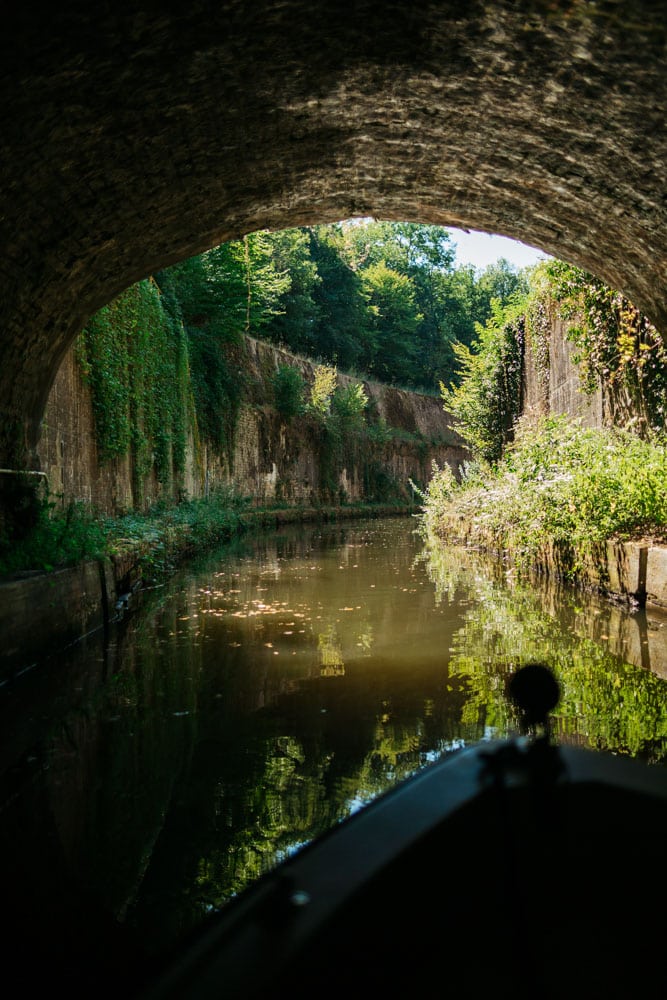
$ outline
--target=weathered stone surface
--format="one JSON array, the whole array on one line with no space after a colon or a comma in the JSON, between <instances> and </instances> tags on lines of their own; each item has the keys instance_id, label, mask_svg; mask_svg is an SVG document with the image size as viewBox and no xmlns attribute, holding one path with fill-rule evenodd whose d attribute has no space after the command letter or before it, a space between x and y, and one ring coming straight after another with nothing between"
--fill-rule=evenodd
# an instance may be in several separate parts
<instances>
[{"instance_id":1,"label":"weathered stone surface","mask_svg":"<svg viewBox=\"0 0 667 1000\"><path fill-rule=\"evenodd\" d=\"M667 610L667 547L650 546L648 550L646 582L647 603Z\"/></svg>"},{"instance_id":2,"label":"weathered stone surface","mask_svg":"<svg viewBox=\"0 0 667 1000\"><path fill-rule=\"evenodd\" d=\"M632 542L621 543L616 541L609 541L606 546L606 564L602 566L607 588L611 593L628 598L635 598L644 603L646 596L646 559L647 551L646 546Z\"/></svg>"},{"instance_id":3,"label":"weathered stone surface","mask_svg":"<svg viewBox=\"0 0 667 1000\"><path fill-rule=\"evenodd\" d=\"M102 7L66 0L45 10L29 3L4 5L0 46L0 243L0 468L31 461L44 405L67 347L90 315L131 283L171 263L250 230L323 222L361 215L463 226L516 237L592 271L628 295L662 330L667 330L667 232L665 99L667 91L664 6L647 0L598 3L434 0L342 7L326 0L194 1L174 8L126 0Z\"/></svg>"},{"instance_id":4,"label":"weathered stone surface","mask_svg":"<svg viewBox=\"0 0 667 1000\"><path fill-rule=\"evenodd\" d=\"M0 634L4 640L0 657L0 680L5 680L14 672L23 670L31 665L32 657L44 658L45 649L60 650L103 625L111 602L115 596L115 585L110 563L91 561L73 568L0 582Z\"/></svg>"},{"instance_id":5,"label":"weathered stone surface","mask_svg":"<svg viewBox=\"0 0 667 1000\"><path fill-rule=\"evenodd\" d=\"M241 407L231 456L214 454L207 446L196 450L191 441L187 453L184 487L189 497L198 497L222 484L239 494L253 498L257 504L279 501L302 504L348 501L354 502L366 500L363 468L352 462L338 476L339 495L335 498L322 492L318 442L312 426L303 420L283 422L275 409L261 402L270 396L270 378L281 363L299 367L306 384L312 384L316 363L252 338L243 338L244 377L250 384L250 399ZM38 454L52 497L62 497L62 502L83 501L100 513L116 515L137 507L149 507L161 498L161 488L155 476L147 476L141 484L141 499L134 498L131 465L127 457L100 464L95 437L91 394L70 351L61 367L48 400ZM423 488L429 480L433 461L441 468L446 462L455 470L469 455L459 435L451 428L451 417L444 412L441 399L412 393L379 383L364 382L364 388L376 418L386 421L388 427L411 434L414 439L378 445L374 456L405 500L412 500L411 480ZM355 380L339 372L338 383L344 387Z\"/></svg>"},{"instance_id":6,"label":"weathered stone surface","mask_svg":"<svg viewBox=\"0 0 667 1000\"><path fill-rule=\"evenodd\" d=\"M557 318L552 324L549 346L549 409L552 414L564 414L577 419L585 426L594 427L601 427L604 420L602 393L600 389L590 396L581 392L581 375L573 360L574 347L566 338L566 324Z\"/></svg>"}]
</instances>

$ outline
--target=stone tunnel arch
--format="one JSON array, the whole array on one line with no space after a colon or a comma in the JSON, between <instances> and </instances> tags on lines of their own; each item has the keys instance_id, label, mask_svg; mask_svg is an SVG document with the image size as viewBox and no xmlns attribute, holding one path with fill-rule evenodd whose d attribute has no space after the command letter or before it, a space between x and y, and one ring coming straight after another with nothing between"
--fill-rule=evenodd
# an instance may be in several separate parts
<instances>
[{"instance_id":1,"label":"stone tunnel arch","mask_svg":"<svg viewBox=\"0 0 667 1000\"><path fill-rule=\"evenodd\" d=\"M29 2L3 13L0 220L3 278L0 305L0 467L30 467L48 392L66 350L91 314L133 282L171 263L258 228L282 228L361 215L478 229L516 238L588 269L627 295L666 332L667 237L664 174L665 153L666 29L662 5L643 0L629 5L618 0L533 0L529 3L434 0L421 4L364 0L342 10L334 0L198 0L176 7L124 0L94 8L81 0L67 0L38 17Z\"/></svg>"}]
</instances>

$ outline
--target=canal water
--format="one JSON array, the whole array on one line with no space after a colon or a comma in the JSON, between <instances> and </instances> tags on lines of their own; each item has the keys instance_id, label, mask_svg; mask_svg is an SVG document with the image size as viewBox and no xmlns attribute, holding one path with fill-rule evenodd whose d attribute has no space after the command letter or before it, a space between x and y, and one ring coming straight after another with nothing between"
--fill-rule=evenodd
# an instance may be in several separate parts
<instances>
[{"instance_id":1,"label":"canal water","mask_svg":"<svg viewBox=\"0 0 667 1000\"><path fill-rule=\"evenodd\" d=\"M0 691L0 843L5 917L12 929L4 955L20 970L26 989L41 976L74 992L89 982L123 989L123 976L145 961L157 961L252 881L410 773L473 741L507 736L517 730L503 694L508 674L534 659L551 664L564 692L553 723L559 740L667 763L667 659L660 660L667 623L569 590L519 582L504 565L464 549L425 546L413 517L329 525L285 527L269 536L247 537L180 571L168 584L142 594L142 604L125 621L44 662Z\"/></svg>"}]
</instances>

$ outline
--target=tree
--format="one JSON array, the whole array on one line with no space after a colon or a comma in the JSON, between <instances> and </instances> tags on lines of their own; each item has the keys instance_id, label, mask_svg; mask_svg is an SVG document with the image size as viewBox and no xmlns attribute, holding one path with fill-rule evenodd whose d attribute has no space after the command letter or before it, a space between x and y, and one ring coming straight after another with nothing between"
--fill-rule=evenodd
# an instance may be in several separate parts
<instances>
[{"instance_id":1,"label":"tree","mask_svg":"<svg viewBox=\"0 0 667 1000\"><path fill-rule=\"evenodd\" d=\"M452 413L456 419L461 433L470 446L474 457L488 463L495 463L500 459L505 445L512 437L515 423L521 411L521 382L524 342L524 322L521 303L504 307L495 299L492 315L484 327L478 326L478 336L470 348L460 342L453 346L460 365L461 373L459 384L447 387L441 382L441 392L445 409Z\"/></svg>"},{"instance_id":2,"label":"tree","mask_svg":"<svg viewBox=\"0 0 667 1000\"><path fill-rule=\"evenodd\" d=\"M409 278L393 270L382 262L365 268L362 274L362 287L368 305L372 335L366 347L367 352L361 359L365 368L385 382L409 384L414 381L416 358L415 334L422 317L418 311L412 284Z\"/></svg>"},{"instance_id":3,"label":"tree","mask_svg":"<svg viewBox=\"0 0 667 1000\"><path fill-rule=\"evenodd\" d=\"M311 255L320 279L313 288L313 299L316 310L316 318L313 333L313 355L339 364L341 368L349 370L357 367L369 335L367 311L360 277L348 264L340 253L337 238L339 227L319 226L309 230Z\"/></svg>"},{"instance_id":4,"label":"tree","mask_svg":"<svg viewBox=\"0 0 667 1000\"><path fill-rule=\"evenodd\" d=\"M271 256L271 263L276 273L287 279L282 284L276 299L271 308L271 315L266 318L262 326L262 336L274 342L288 344L293 350L312 354L315 346L315 330L317 319L317 307L314 297L317 288L321 283L316 264L311 257L311 241L309 231L305 229L288 229L267 235L266 246Z\"/></svg>"},{"instance_id":5,"label":"tree","mask_svg":"<svg viewBox=\"0 0 667 1000\"><path fill-rule=\"evenodd\" d=\"M290 286L290 273L275 256L271 235L265 231L259 231L245 236L242 240L224 244L207 252L204 256L209 278L217 292L217 300L225 305L229 312L238 318L242 303L243 311L243 333L254 335L282 311L281 297Z\"/></svg>"},{"instance_id":6,"label":"tree","mask_svg":"<svg viewBox=\"0 0 667 1000\"><path fill-rule=\"evenodd\" d=\"M496 262L488 266L477 275L474 301L472 305L472 317L474 322L484 325L492 316L492 301L497 300L502 307L506 305L518 295L526 295L529 289L529 284L526 269L518 269L512 265L505 258L501 258Z\"/></svg>"}]
</instances>

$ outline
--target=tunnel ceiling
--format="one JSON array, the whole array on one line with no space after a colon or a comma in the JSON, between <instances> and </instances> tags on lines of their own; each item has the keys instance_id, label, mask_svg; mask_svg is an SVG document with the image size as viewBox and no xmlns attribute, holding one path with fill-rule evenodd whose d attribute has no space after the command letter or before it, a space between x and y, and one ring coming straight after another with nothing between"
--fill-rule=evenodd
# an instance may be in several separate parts
<instances>
[{"instance_id":1,"label":"tunnel ceiling","mask_svg":"<svg viewBox=\"0 0 667 1000\"><path fill-rule=\"evenodd\" d=\"M662 330L667 330L665 158L665 5L653 2L398 2L367 0L341 5L338 0L152 3L111 0L97 4L63 1L48 8L25 1L1 12L0 73L2 80L0 166L2 295L0 309L0 463L16 459L18 434L33 444L45 399L64 352L89 316L129 284L169 264L248 231L333 221L359 215L473 228L514 237L586 268L627 294Z\"/></svg>"}]
</instances>

